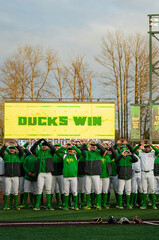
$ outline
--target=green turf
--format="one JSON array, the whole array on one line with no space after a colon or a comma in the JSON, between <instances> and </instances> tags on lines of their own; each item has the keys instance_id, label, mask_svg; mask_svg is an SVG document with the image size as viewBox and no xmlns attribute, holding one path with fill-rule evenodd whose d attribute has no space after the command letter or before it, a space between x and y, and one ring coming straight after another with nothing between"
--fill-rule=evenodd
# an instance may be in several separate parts
<instances>
[{"instance_id":1,"label":"green turf","mask_svg":"<svg viewBox=\"0 0 159 240\"><path fill-rule=\"evenodd\" d=\"M159 231L159 226L145 225L132 225L124 226L120 225L110 226L94 225L92 226L74 226L40 227L29 227L0 228L0 239L8 240L15 239L30 239L39 240L48 238L53 239L63 240L68 239L79 240L88 239L95 240L93 239L120 240L125 240L143 239L141 240L150 239L158 239ZM93 209L89 211L85 210L75 211L71 210L67 211L58 210L52 211L47 211L43 209L39 211L34 211L30 209L24 209L19 211L13 210L6 211L0 210L0 221L40 221L63 220L79 220L92 219L97 217L101 217L106 220L110 215L112 215L119 219L124 216L130 219L137 215L144 219L154 219L159 218L159 210L154 210L150 208L146 210L140 210L139 208L135 208L131 210L120 210L115 208L114 200L112 197L111 202L111 208L107 210L101 210L101 211ZM56 207L55 203L53 207Z\"/></svg>"},{"instance_id":2,"label":"green turf","mask_svg":"<svg viewBox=\"0 0 159 240\"><path fill-rule=\"evenodd\" d=\"M122 217L126 217L130 219L137 215L141 217L143 219L155 219L159 218L159 209L155 210L151 209L143 210L138 209L140 208L131 209L133 210L129 210L123 209L125 210L121 210L114 208L110 208L112 209L104 210L97 210L93 209L89 211L87 210L83 210L77 211L71 210L65 211L59 210L51 211L47 211L43 209L39 211L34 211L30 209L23 209L19 211L14 210L10 210L6 211L0 210L0 221L37 221L58 220L73 220L80 219L78 220L92 219L98 217L102 217L103 219L107 219L108 217L113 215L114 216L118 219Z\"/></svg>"},{"instance_id":3,"label":"green turf","mask_svg":"<svg viewBox=\"0 0 159 240\"><path fill-rule=\"evenodd\" d=\"M121 226L81 226L47 227L35 227L25 228L21 227L11 228L0 228L0 239L8 240L17 239L24 239L22 240L29 239L39 240L48 239L55 239L62 240L67 239L72 240L83 240L88 239L95 240L99 239L99 240L103 239L110 240L129 240L140 239L145 240L151 239L155 240L158 239L159 230L159 226L146 226L140 225L136 226L132 225L128 226L123 226L119 225Z\"/></svg>"},{"instance_id":4,"label":"green turf","mask_svg":"<svg viewBox=\"0 0 159 240\"><path fill-rule=\"evenodd\" d=\"M72 210L64 211L55 209L55 211L47 211L44 209L39 210L41 211L34 211L31 209L23 209L19 211L14 210L10 210L6 211L0 210L0 221L34 221L65 220L77 220L75 219L81 220L92 219L98 217L103 217L101 218L106 219L110 216L115 216L118 220L122 217L127 217L128 219L132 219L135 215L139 216L143 219L159 219L159 204L157 210L153 210L150 206L147 210L142 210L138 208L135 208L131 210L126 209L122 210L115 208L115 197L113 192L112 190L111 199L110 197L111 208L106 210L97 210L93 209L89 211L88 210L84 210L76 211ZM53 207L56 208L55 198L54 200ZM0 206L3 207L3 205Z\"/></svg>"}]
</instances>

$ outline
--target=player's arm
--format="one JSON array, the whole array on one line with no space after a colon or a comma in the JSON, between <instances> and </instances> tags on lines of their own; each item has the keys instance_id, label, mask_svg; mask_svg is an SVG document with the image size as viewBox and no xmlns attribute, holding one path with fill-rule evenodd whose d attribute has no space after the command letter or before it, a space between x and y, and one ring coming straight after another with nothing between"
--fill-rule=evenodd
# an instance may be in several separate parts
<instances>
[{"instance_id":1,"label":"player's arm","mask_svg":"<svg viewBox=\"0 0 159 240\"><path fill-rule=\"evenodd\" d=\"M52 156L56 151L56 148L49 142L48 142L45 140L44 139L45 144L50 148Z\"/></svg>"},{"instance_id":2,"label":"player's arm","mask_svg":"<svg viewBox=\"0 0 159 240\"><path fill-rule=\"evenodd\" d=\"M79 159L82 154L80 149L78 148L74 145L71 147L76 151L76 155L78 159Z\"/></svg>"},{"instance_id":3,"label":"player's arm","mask_svg":"<svg viewBox=\"0 0 159 240\"><path fill-rule=\"evenodd\" d=\"M86 154L86 150L87 146L86 143L83 143L80 149L83 156L87 155Z\"/></svg>"},{"instance_id":4,"label":"player's arm","mask_svg":"<svg viewBox=\"0 0 159 240\"><path fill-rule=\"evenodd\" d=\"M33 145L30 150L33 154L34 155L36 155L36 149L39 144L40 144L43 139L41 139L39 140L33 144Z\"/></svg>"},{"instance_id":5,"label":"player's arm","mask_svg":"<svg viewBox=\"0 0 159 240\"><path fill-rule=\"evenodd\" d=\"M28 160L27 157L26 157L23 164L24 171L28 174L29 172L29 168L28 170L27 164Z\"/></svg>"},{"instance_id":6,"label":"player's arm","mask_svg":"<svg viewBox=\"0 0 159 240\"><path fill-rule=\"evenodd\" d=\"M138 158L133 154L131 155L132 161L132 163L134 163L138 161Z\"/></svg>"},{"instance_id":7,"label":"player's arm","mask_svg":"<svg viewBox=\"0 0 159 240\"><path fill-rule=\"evenodd\" d=\"M8 141L6 144L4 144L0 150L0 155L3 159L4 158L5 152L8 146L10 145Z\"/></svg>"},{"instance_id":8,"label":"player's arm","mask_svg":"<svg viewBox=\"0 0 159 240\"><path fill-rule=\"evenodd\" d=\"M25 151L24 152L26 155L27 156L31 155L31 153L27 148L23 150Z\"/></svg>"},{"instance_id":9,"label":"player's arm","mask_svg":"<svg viewBox=\"0 0 159 240\"><path fill-rule=\"evenodd\" d=\"M151 146L155 152L155 156L157 156L159 153L159 149L155 147L155 146L151 144Z\"/></svg>"},{"instance_id":10,"label":"player's arm","mask_svg":"<svg viewBox=\"0 0 159 240\"><path fill-rule=\"evenodd\" d=\"M106 149L101 145L98 143L96 144L97 148L101 151L100 152L101 157L105 152Z\"/></svg>"},{"instance_id":11,"label":"player's arm","mask_svg":"<svg viewBox=\"0 0 159 240\"><path fill-rule=\"evenodd\" d=\"M63 157L65 154L65 149L63 145L62 147L61 147L57 150L56 150L55 154L56 152L57 156L61 157L59 158L63 158Z\"/></svg>"},{"instance_id":12,"label":"player's arm","mask_svg":"<svg viewBox=\"0 0 159 240\"><path fill-rule=\"evenodd\" d=\"M142 145L140 144L136 145L132 150L136 155L139 155L139 151L137 149Z\"/></svg>"},{"instance_id":13,"label":"player's arm","mask_svg":"<svg viewBox=\"0 0 159 240\"><path fill-rule=\"evenodd\" d=\"M113 159L119 155L119 154L114 148L114 146L112 146L108 149L112 152L111 157L111 159Z\"/></svg>"},{"instance_id":14,"label":"player's arm","mask_svg":"<svg viewBox=\"0 0 159 240\"><path fill-rule=\"evenodd\" d=\"M129 149L132 154L134 153L132 145L128 142L127 141L126 145Z\"/></svg>"},{"instance_id":15,"label":"player's arm","mask_svg":"<svg viewBox=\"0 0 159 240\"><path fill-rule=\"evenodd\" d=\"M28 147L29 143L30 142L27 142L22 146L26 149Z\"/></svg>"},{"instance_id":16,"label":"player's arm","mask_svg":"<svg viewBox=\"0 0 159 240\"><path fill-rule=\"evenodd\" d=\"M24 153L23 148L19 145L17 144L15 145L19 152L19 157L21 158L22 157Z\"/></svg>"},{"instance_id":17,"label":"player's arm","mask_svg":"<svg viewBox=\"0 0 159 240\"><path fill-rule=\"evenodd\" d=\"M123 154L119 154L118 157L116 154L115 161L117 164L118 164L123 156L121 155Z\"/></svg>"},{"instance_id":18,"label":"player's arm","mask_svg":"<svg viewBox=\"0 0 159 240\"><path fill-rule=\"evenodd\" d=\"M118 151L118 153L120 153L120 149L118 145L118 142L116 142L113 147L114 149Z\"/></svg>"}]
</instances>

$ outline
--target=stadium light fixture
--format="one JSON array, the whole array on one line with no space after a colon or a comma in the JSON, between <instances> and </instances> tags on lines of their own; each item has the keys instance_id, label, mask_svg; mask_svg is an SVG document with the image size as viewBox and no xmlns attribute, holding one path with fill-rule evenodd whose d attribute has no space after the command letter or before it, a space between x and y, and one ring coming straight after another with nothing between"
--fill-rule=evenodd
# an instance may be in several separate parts
<instances>
[{"instance_id":1,"label":"stadium light fixture","mask_svg":"<svg viewBox=\"0 0 159 240\"><path fill-rule=\"evenodd\" d=\"M159 41L159 37L158 39L157 34L159 34L159 29L158 27L158 31L154 31L154 27L159 26L159 14L148 14L149 20L149 53L149 97L150 101L149 122L150 125L149 130L149 139L152 144L152 107L153 103L152 96L152 73L156 74L159 78L159 75L156 70L159 69L156 66L158 62L157 60L157 62L153 64L152 61L152 40L153 36L157 41Z\"/></svg>"},{"instance_id":2,"label":"stadium light fixture","mask_svg":"<svg viewBox=\"0 0 159 240\"><path fill-rule=\"evenodd\" d=\"M153 23L155 26L155 24L159 24L159 17L153 17L151 18L150 19L150 24L152 27Z\"/></svg>"}]
</instances>

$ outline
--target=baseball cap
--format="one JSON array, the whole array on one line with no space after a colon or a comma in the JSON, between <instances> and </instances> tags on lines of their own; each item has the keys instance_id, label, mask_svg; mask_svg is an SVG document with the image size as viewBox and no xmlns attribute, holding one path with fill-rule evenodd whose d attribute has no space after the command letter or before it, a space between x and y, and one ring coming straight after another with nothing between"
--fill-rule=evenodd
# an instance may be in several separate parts
<instances>
[{"instance_id":1,"label":"baseball cap","mask_svg":"<svg viewBox=\"0 0 159 240\"><path fill-rule=\"evenodd\" d=\"M81 145L77 145L77 148L81 148Z\"/></svg>"},{"instance_id":2,"label":"baseball cap","mask_svg":"<svg viewBox=\"0 0 159 240\"><path fill-rule=\"evenodd\" d=\"M144 146L144 148L149 147L150 149L150 145L148 144Z\"/></svg>"},{"instance_id":3,"label":"baseball cap","mask_svg":"<svg viewBox=\"0 0 159 240\"><path fill-rule=\"evenodd\" d=\"M121 152L129 150L125 147L121 147L123 148L120 148Z\"/></svg>"},{"instance_id":4,"label":"baseball cap","mask_svg":"<svg viewBox=\"0 0 159 240\"><path fill-rule=\"evenodd\" d=\"M47 144L48 143L44 142L43 141L42 146L47 146Z\"/></svg>"},{"instance_id":5,"label":"baseball cap","mask_svg":"<svg viewBox=\"0 0 159 240\"><path fill-rule=\"evenodd\" d=\"M10 144L9 149L16 149L16 147L11 145Z\"/></svg>"},{"instance_id":6,"label":"baseball cap","mask_svg":"<svg viewBox=\"0 0 159 240\"><path fill-rule=\"evenodd\" d=\"M72 147L68 147L67 150L73 150L73 148Z\"/></svg>"},{"instance_id":7,"label":"baseball cap","mask_svg":"<svg viewBox=\"0 0 159 240\"><path fill-rule=\"evenodd\" d=\"M92 141L91 140L90 145L95 146L96 146L96 143Z\"/></svg>"},{"instance_id":8,"label":"baseball cap","mask_svg":"<svg viewBox=\"0 0 159 240\"><path fill-rule=\"evenodd\" d=\"M61 148L61 144L59 143L57 143L53 146L60 146Z\"/></svg>"}]
</instances>

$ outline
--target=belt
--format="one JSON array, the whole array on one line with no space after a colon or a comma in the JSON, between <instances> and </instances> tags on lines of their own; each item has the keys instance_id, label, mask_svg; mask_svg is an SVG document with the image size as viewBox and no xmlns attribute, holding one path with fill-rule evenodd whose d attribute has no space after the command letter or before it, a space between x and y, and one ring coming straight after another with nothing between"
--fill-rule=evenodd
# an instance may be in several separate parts
<instances>
[{"instance_id":1,"label":"belt","mask_svg":"<svg viewBox=\"0 0 159 240\"><path fill-rule=\"evenodd\" d=\"M135 171L135 173L140 173L140 171Z\"/></svg>"},{"instance_id":2,"label":"belt","mask_svg":"<svg viewBox=\"0 0 159 240\"><path fill-rule=\"evenodd\" d=\"M0 175L0 177L4 176L4 174L2 175Z\"/></svg>"},{"instance_id":3,"label":"belt","mask_svg":"<svg viewBox=\"0 0 159 240\"><path fill-rule=\"evenodd\" d=\"M144 171L143 170L141 171L147 173L152 171L154 170Z\"/></svg>"}]
</instances>

